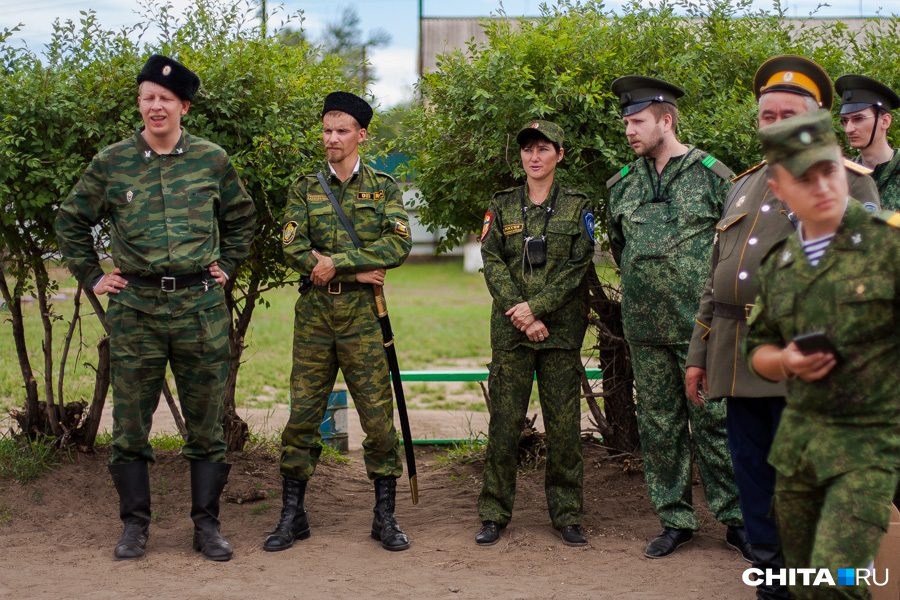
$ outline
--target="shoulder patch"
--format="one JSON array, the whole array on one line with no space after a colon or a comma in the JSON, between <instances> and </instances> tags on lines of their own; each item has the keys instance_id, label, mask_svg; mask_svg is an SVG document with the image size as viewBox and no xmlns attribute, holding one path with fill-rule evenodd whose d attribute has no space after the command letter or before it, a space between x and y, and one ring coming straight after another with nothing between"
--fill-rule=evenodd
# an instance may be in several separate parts
<instances>
[{"instance_id":1,"label":"shoulder patch","mask_svg":"<svg viewBox=\"0 0 900 600\"><path fill-rule=\"evenodd\" d=\"M873 170L852 161L848 159L844 158L843 160L845 168L849 171L853 172L860 175L871 175L873 172Z\"/></svg>"},{"instance_id":2,"label":"shoulder patch","mask_svg":"<svg viewBox=\"0 0 900 600\"><path fill-rule=\"evenodd\" d=\"M480 240L482 243L490 231L493 221L493 215L489 210L484 216L482 230Z\"/></svg>"},{"instance_id":3,"label":"shoulder patch","mask_svg":"<svg viewBox=\"0 0 900 600\"><path fill-rule=\"evenodd\" d=\"M395 222L393 229L395 233L401 237L406 238L410 238L410 233L408 223L398 218Z\"/></svg>"},{"instance_id":4,"label":"shoulder patch","mask_svg":"<svg viewBox=\"0 0 900 600\"><path fill-rule=\"evenodd\" d=\"M751 167L739 174L731 178L731 182L735 182L744 177L757 171L768 163L764 160L759 163Z\"/></svg>"},{"instance_id":5,"label":"shoulder patch","mask_svg":"<svg viewBox=\"0 0 900 600\"><path fill-rule=\"evenodd\" d=\"M295 238L298 225L297 221L290 221L284 225L282 235L282 239L283 245L289 245Z\"/></svg>"},{"instance_id":6,"label":"shoulder patch","mask_svg":"<svg viewBox=\"0 0 900 600\"><path fill-rule=\"evenodd\" d=\"M631 165L625 165L614 175L606 181L606 186L609 190L611 188L623 178L628 175L631 170Z\"/></svg>"},{"instance_id":7,"label":"shoulder patch","mask_svg":"<svg viewBox=\"0 0 900 600\"><path fill-rule=\"evenodd\" d=\"M586 209L582 210L581 219L583 227L583 232L587 240L593 245L595 242L595 229L594 214L589 210Z\"/></svg>"},{"instance_id":8,"label":"shoulder patch","mask_svg":"<svg viewBox=\"0 0 900 600\"><path fill-rule=\"evenodd\" d=\"M734 176L734 172L713 156L707 153L700 163L721 178L727 181L731 180Z\"/></svg>"}]
</instances>

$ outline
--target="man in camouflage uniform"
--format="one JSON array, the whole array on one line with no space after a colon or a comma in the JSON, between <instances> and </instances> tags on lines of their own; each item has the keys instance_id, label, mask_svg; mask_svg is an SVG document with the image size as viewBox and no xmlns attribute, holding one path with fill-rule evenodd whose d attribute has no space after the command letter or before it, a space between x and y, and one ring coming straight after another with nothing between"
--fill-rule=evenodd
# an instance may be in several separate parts
<instances>
[{"instance_id":1,"label":"man in camouflage uniform","mask_svg":"<svg viewBox=\"0 0 900 600\"><path fill-rule=\"evenodd\" d=\"M799 219L798 231L773 247L758 272L759 294L750 316L745 351L753 372L770 381L787 381L786 403L768 460L777 470L774 507L787 568L829 569L834 583L839 583L837 570L867 568L872 563L889 522L889 509L900 469L900 377L897 370L900 355L900 213L885 211L872 214L848 195L846 172L828 111L822 110L790 118L758 131L769 167L770 189ZM868 598L867 588L863 585L790 586L795 598ZM800 336L818 333L820 342L806 346Z\"/></svg>"},{"instance_id":2,"label":"man in camouflage uniform","mask_svg":"<svg viewBox=\"0 0 900 600\"><path fill-rule=\"evenodd\" d=\"M716 228L711 271L698 311L688 354L685 380L689 398L697 404L709 399L726 399L728 438L746 531L755 568L778 568L783 563L774 519L770 515L776 473L766 461L784 403L785 386L758 378L748 370L739 350L747 332L746 319L757 292L756 273L763 257L769 249L794 231L792 216L768 188L768 164L764 161L735 178L725 202L725 210ZM825 71L811 60L797 56L776 56L762 64L754 75L754 89L758 102L758 123L761 127L832 103L831 82ZM874 183L862 167L845 160L845 166L853 195L873 207L877 205L878 198ZM758 599L787 598L786 586L761 584L756 591Z\"/></svg>"},{"instance_id":3,"label":"man in camouflage uniform","mask_svg":"<svg viewBox=\"0 0 900 600\"><path fill-rule=\"evenodd\" d=\"M155 459L148 440L153 412L157 407L168 363L172 368L189 435L181 453L190 461L195 548L211 560L230 560L233 548L219 533L219 497L229 472L222 426L224 388L229 368L229 316L222 287L247 255L255 226L255 209L226 153L219 146L190 134L180 126L201 81L193 72L170 58L153 54L138 75L138 103L144 126L131 138L108 147L97 154L58 212L56 227L61 252L80 283L98 294L111 294L106 318L110 329L110 355L113 396L113 441L109 469L119 495L124 531L114 551L117 559L137 558L145 553L150 517L150 493L147 463ZM115 269L105 275L94 248L92 229L104 219L109 223L111 253Z\"/></svg>"},{"instance_id":4,"label":"man in camouflage uniform","mask_svg":"<svg viewBox=\"0 0 900 600\"><path fill-rule=\"evenodd\" d=\"M282 239L286 264L308 278L296 305L291 382L291 414L282 435L281 473L283 478L283 509L279 522L263 544L266 551L280 551L291 547L295 539L309 538L309 525L304 500L308 479L313 475L321 450L319 428L339 367L342 371L367 438L363 442L366 470L375 487L376 501L371 535L389 550L405 550L410 542L394 518L396 480L402 473L398 440L393 423L393 398L380 326L376 316L373 286L384 284L385 270L402 264L410 252L412 241L400 190L389 175L375 171L361 160L357 146L365 140L373 109L361 98L343 91L327 95L323 109L323 140L328 160L320 173L324 186L315 173L301 177L291 188L285 213ZM357 249L328 198L332 192L363 245Z\"/></svg>"},{"instance_id":5,"label":"man in camouflage uniform","mask_svg":"<svg viewBox=\"0 0 900 600\"><path fill-rule=\"evenodd\" d=\"M554 180L556 165L564 156L562 128L550 121L534 121L518 132L517 139L528 178L526 185L496 192L486 213L481 238L485 280L492 297L491 330L492 359L489 367L490 419L483 485L477 504L482 526L475 539L480 546L498 542L501 530L510 522L515 497L519 441L536 373L541 407L548 441L545 487L551 521L566 545L583 546L588 543L581 530L583 469L580 434L580 384L583 371L580 351L586 328L585 277L593 256L593 218L587 196L579 192L563 189ZM540 240L545 252L545 261L526 249L529 240Z\"/></svg>"},{"instance_id":6,"label":"man in camouflage uniform","mask_svg":"<svg viewBox=\"0 0 900 600\"><path fill-rule=\"evenodd\" d=\"M900 107L900 98L892 89L876 80L862 75L844 75L836 80L835 86L842 99L841 113L841 123L851 146L860 151L857 163L873 170L872 176L876 182L883 207L892 210L900 210L900 152L889 145L887 137L892 121L891 111Z\"/></svg>"},{"instance_id":7,"label":"man in camouflage uniform","mask_svg":"<svg viewBox=\"0 0 900 600\"><path fill-rule=\"evenodd\" d=\"M727 525L726 540L745 554L744 534L725 433L725 404L716 400L699 407L690 404L685 396L682 376L699 292L707 276L715 223L719 218L731 171L711 156L695 147L681 144L676 137L677 110L675 102L684 92L669 83L648 77L626 76L615 80L611 90L620 98L628 140L639 158L610 179L610 240L613 257L621 268L623 327L629 345L637 392L637 416L650 498L665 529L646 546L645 557L665 557L690 540L699 525L692 504L691 454L694 447L705 487L707 502L718 520Z\"/></svg>"}]
</instances>

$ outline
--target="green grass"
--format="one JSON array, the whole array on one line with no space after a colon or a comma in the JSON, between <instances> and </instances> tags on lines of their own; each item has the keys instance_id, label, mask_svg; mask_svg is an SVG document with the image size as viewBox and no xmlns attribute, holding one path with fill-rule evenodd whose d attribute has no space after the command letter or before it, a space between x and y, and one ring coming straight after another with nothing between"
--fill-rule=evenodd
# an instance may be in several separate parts
<instances>
[{"instance_id":1,"label":"green grass","mask_svg":"<svg viewBox=\"0 0 900 600\"><path fill-rule=\"evenodd\" d=\"M470 464L484 460L487 440L482 435L478 437L453 445L442 454L437 456L435 460L440 466L452 466L462 464Z\"/></svg>"},{"instance_id":2,"label":"green grass","mask_svg":"<svg viewBox=\"0 0 900 600\"><path fill-rule=\"evenodd\" d=\"M0 435L0 479L11 479L23 484L35 479L45 472L49 471L59 462L60 452L53 444L52 440L45 438L39 438L35 440L29 440L18 438L8 435Z\"/></svg>"}]
</instances>

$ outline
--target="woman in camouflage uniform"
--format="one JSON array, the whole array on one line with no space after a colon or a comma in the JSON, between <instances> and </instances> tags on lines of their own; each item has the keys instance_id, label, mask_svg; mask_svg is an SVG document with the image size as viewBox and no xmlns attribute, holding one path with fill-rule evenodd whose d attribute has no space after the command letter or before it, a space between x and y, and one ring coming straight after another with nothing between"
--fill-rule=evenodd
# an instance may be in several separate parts
<instances>
[{"instance_id":1,"label":"woman in camouflage uniform","mask_svg":"<svg viewBox=\"0 0 900 600\"><path fill-rule=\"evenodd\" d=\"M548 446L545 487L551 520L566 545L581 546L588 544L581 529L583 466L580 441L580 381L583 370L580 351L586 327L585 276L593 255L593 218L586 195L561 188L555 181L556 166L564 157L562 129L548 121L533 121L518 133L522 164L527 176L526 185L496 192L485 216L481 237L485 279L493 300L491 323L492 361L490 365L490 422L482 491L478 503L482 527L475 538L478 545L494 545L510 519L515 495L518 445L536 371Z\"/></svg>"}]
</instances>

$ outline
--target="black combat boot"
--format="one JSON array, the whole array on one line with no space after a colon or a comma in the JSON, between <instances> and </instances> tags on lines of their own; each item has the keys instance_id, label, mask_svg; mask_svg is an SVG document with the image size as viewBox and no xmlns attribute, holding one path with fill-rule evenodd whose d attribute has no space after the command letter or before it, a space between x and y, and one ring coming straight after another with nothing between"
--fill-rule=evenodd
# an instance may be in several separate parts
<instances>
[{"instance_id":1,"label":"black combat boot","mask_svg":"<svg viewBox=\"0 0 900 600\"><path fill-rule=\"evenodd\" d=\"M390 477L384 477L374 480L376 500L371 535L373 539L380 540L385 549L395 551L404 550L410 547L409 539L401 529L394 518L396 487L396 478Z\"/></svg>"},{"instance_id":2,"label":"black combat boot","mask_svg":"<svg viewBox=\"0 0 900 600\"><path fill-rule=\"evenodd\" d=\"M292 547L294 541L310 538L310 530L307 512L304 507L304 498L307 485L307 480L294 479L285 477L283 481L283 506L280 519L275 528L268 536L263 545L263 549L267 551L281 551Z\"/></svg>"},{"instance_id":3,"label":"black combat boot","mask_svg":"<svg viewBox=\"0 0 900 600\"><path fill-rule=\"evenodd\" d=\"M108 468L119 496L120 504L120 517L124 525L123 531L114 551L115 559L122 560L139 558L144 556L149 535L150 513L150 491L148 467L146 461L135 462L111 465Z\"/></svg>"},{"instance_id":4,"label":"black combat boot","mask_svg":"<svg viewBox=\"0 0 900 600\"><path fill-rule=\"evenodd\" d=\"M756 589L756 600L789 600L791 597L787 586L776 583L769 585L765 583L765 571L769 569L776 573L785 567L784 559L779 545L769 545L751 544L751 553L753 558L752 566L763 571L764 573L760 578L764 581Z\"/></svg>"},{"instance_id":5,"label":"black combat boot","mask_svg":"<svg viewBox=\"0 0 900 600\"><path fill-rule=\"evenodd\" d=\"M192 500L191 517L194 523L193 549L202 553L208 559L218 561L228 561L233 557L232 545L222 537L219 530L219 500L230 470L231 464L191 460L191 486Z\"/></svg>"}]
</instances>

